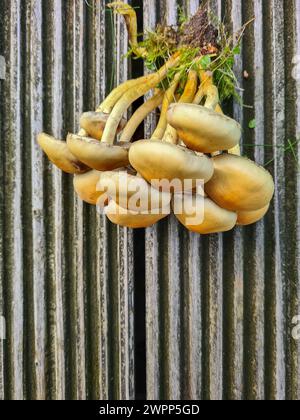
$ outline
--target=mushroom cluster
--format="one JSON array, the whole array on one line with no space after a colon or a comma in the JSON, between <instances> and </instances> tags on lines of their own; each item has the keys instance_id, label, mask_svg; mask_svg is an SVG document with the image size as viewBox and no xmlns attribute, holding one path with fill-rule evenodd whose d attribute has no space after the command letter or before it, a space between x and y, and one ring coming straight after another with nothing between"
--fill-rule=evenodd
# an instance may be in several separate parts
<instances>
[{"instance_id":1,"label":"mushroom cluster","mask_svg":"<svg viewBox=\"0 0 300 420\"><path fill-rule=\"evenodd\" d=\"M154 73L123 83L112 91L95 112L85 112L80 119L80 129L78 134L68 134L66 142L42 133L38 137L38 143L53 164L65 172L74 175L74 190L83 201L101 208L110 221L118 225L131 228L143 228L151 226L167 216L173 211L180 223L191 231L203 234L229 231L236 225L248 225L257 222L267 213L274 191L274 183L270 174L262 167L240 155L241 126L234 120L224 115L221 108L219 90L214 81L214 73L207 66L208 61L223 54L217 43L217 31L208 21L207 11L201 8L191 20L191 30L185 25L182 31L184 41L188 34L195 34L192 48L180 42L180 33L173 28L163 31L169 39L170 48L160 68ZM115 1L108 6L125 17L133 54L147 60L151 51L143 43L137 43L137 19L135 11L129 5ZM132 138L140 124L154 110L160 110L159 120L151 138L132 142ZM154 91L153 96L140 107L127 122L124 116L133 103L150 91ZM196 31L198 21L205 27ZM199 189L199 181L205 187ZM197 213L201 208L201 218Z\"/></svg>"}]
</instances>

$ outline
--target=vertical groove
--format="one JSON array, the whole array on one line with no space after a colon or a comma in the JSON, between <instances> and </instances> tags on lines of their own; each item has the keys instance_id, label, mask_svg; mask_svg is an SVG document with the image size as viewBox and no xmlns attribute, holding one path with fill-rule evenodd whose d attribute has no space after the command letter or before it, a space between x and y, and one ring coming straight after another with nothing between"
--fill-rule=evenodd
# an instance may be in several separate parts
<instances>
[{"instance_id":1,"label":"vertical groove","mask_svg":"<svg viewBox=\"0 0 300 420\"><path fill-rule=\"evenodd\" d=\"M5 377L6 383L5 398L22 400L24 395L23 380L24 355L23 350L23 324L24 320L23 313L24 296L23 289L23 264L22 259L23 245L21 214L22 181L21 164L22 143L21 138L22 134L21 111L21 94L22 90L21 81L22 64L21 59L21 1L16 1L12 4L5 2L4 25L4 43L7 47L4 52L7 65L7 78L4 85L4 102L3 131L5 135L3 139L4 157L4 183L3 187L5 200L4 215L4 239L5 243L4 256L4 264L5 316L7 324L7 339L5 343Z\"/></svg>"},{"instance_id":2,"label":"vertical groove","mask_svg":"<svg viewBox=\"0 0 300 420\"><path fill-rule=\"evenodd\" d=\"M271 210L265 220L267 225L266 236L266 278L271 279L266 290L266 317L265 321L268 326L266 333L266 395L268 399L285 399L285 356L284 343L285 335L283 322L284 318L284 307L283 296L285 292L284 275L284 270L282 258L284 254L283 242L280 238L284 238L285 214L283 205L285 197L284 182L285 177L284 164L284 157L282 152L277 152L271 169L274 175L275 183L275 195ZM265 105L265 114L267 123L265 133L265 140L267 144L271 144L275 147L285 144L286 135L285 128L285 111L284 46L284 26L283 5L281 1L273 0L269 6L264 3L264 27L269 27L265 34L264 46L265 60L265 94L267 98Z\"/></svg>"},{"instance_id":3,"label":"vertical groove","mask_svg":"<svg viewBox=\"0 0 300 420\"><path fill-rule=\"evenodd\" d=\"M299 308L299 261L297 253L298 247L298 212L300 208L298 201L297 183L299 174L299 169L295 160L285 155L285 189L286 197L285 214L288 219L286 226L286 238L290 238L286 242L284 249L284 260L285 266L284 275L286 286L286 292L284 296L285 302L289 303L285 307L285 316L284 325L287 340L285 344L286 358L286 398L289 400L299 400L299 352L299 348L298 343L292 337L293 319L300 313ZM299 2L295 1L291 10L289 2L284 2L284 20L285 30L284 39L285 45L294 47L285 49L285 78L286 82L285 107L285 119L286 139L294 140L299 134L297 101L298 97L297 90L298 81L294 79L294 57L298 55L299 62L299 49L297 49L297 25L299 17ZM290 213L297 215L295 218L289 218ZM298 157L297 149L295 146L295 152Z\"/></svg>"},{"instance_id":4,"label":"vertical groove","mask_svg":"<svg viewBox=\"0 0 300 420\"><path fill-rule=\"evenodd\" d=\"M166 275L163 279L164 285L164 292L166 295L166 308L164 308L164 314L166 318L166 323L164 357L167 370L165 373L164 383L165 397L170 400L176 400L181 399L181 382L182 378L181 363L181 342L182 338L181 331L181 290L181 262L180 255L181 251L180 234L181 228L175 216L171 215L168 221L168 244L166 248L168 259L166 270ZM177 25L177 5L175 0L166 0L166 7L165 16L167 24L173 25Z\"/></svg>"},{"instance_id":5,"label":"vertical groove","mask_svg":"<svg viewBox=\"0 0 300 420\"><path fill-rule=\"evenodd\" d=\"M110 332L108 327L108 283L107 246L103 246L108 240L107 225L105 219L93 206L85 205L85 217L84 221L86 229L85 248L86 274L86 279L88 290L88 321L89 341L87 349L90 356L87 361L88 367L89 382L88 399L109 399L109 365L108 361L109 353L107 336ZM105 38L109 38L109 34L105 32L106 13L104 0L91 2L91 7L87 7L87 17L86 24L88 33L87 38L88 42L87 55L85 60L86 88L84 99L85 111L94 110L105 97L105 78L106 70L105 61L106 57Z\"/></svg>"},{"instance_id":6,"label":"vertical groove","mask_svg":"<svg viewBox=\"0 0 300 420\"><path fill-rule=\"evenodd\" d=\"M47 218L46 231L47 271L47 309L48 343L47 372L50 384L47 394L47 398L57 400L64 399L66 394L65 385L66 380L65 371L65 346L64 323L64 301L63 297L64 281L62 248L63 244L63 223L62 190L62 177L67 177L45 159L47 173L44 198ZM43 45L44 52L43 59L44 91L44 130L58 138L62 138L63 117L62 112L62 97L56 93L63 90L62 81L63 70L62 49L62 4L61 0L45 2L43 16L44 22Z\"/></svg>"},{"instance_id":7,"label":"vertical groove","mask_svg":"<svg viewBox=\"0 0 300 420\"><path fill-rule=\"evenodd\" d=\"M161 384L160 379L161 375L160 358L161 351L160 340L160 333L159 329L160 315L159 296L160 292L159 277L159 264L158 266L160 248L158 238L159 231L161 224L158 224L150 228L146 229L145 243L146 255L146 339L147 389L147 398L150 400L156 400L160 398L161 394ZM144 30L148 29L153 30L156 24L156 7L153 7L153 1L149 0L144 0ZM156 125L156 118L152 115L147 118L145 125L145 138L150 138L153 131Z\"/></svg>"},{"instance_id":8,"label":"vertical groove","mask_svg":"<svg viewBox=\"0 0 300 420\"><path fill-rule=\"evenodd\" d=\"M117 399L126 400L132 400L135 396L134 371L134 320L133 316L134 310L134 278L133 255L133 234L132 230L126 228L118 227L112 229L116 236L114 243L118 249L113 250L118 268L116 273L115 282L116 291L115 298L117 299L115 308L118 308L118 316L116 325L118 333L117 339L118 343L118 348L116 356L116 360L119 380L116 390L116 395ZM115 35L116 43L116 83L119 84L126 80L129 76L128 60L124 56L128 48L128 40L126 26L122 17L118 15L115 19L116 23L116 31Z\"/></svg>"},{"instance_id":9,"label":"vertical groove","mask_svg":"<svg viewBox=\"0 0 300 420\"><path fill-rule=\"evenodd\" d=\"M45 258L43 188L43 154L36 142L36 136L42 129L43 104L42 65L42 14L41 1L33 1L27 4L26 13L26 85L27 94L24 101L26 112L25 130L23 140L25 147L24 161L30 162L31 174L24 168L26 182L31 182L26 191L32 195L25 198L24 212L28 209L26 216L25 237L24 245L24 273L26 273L26 300L32 301L31 314L26 310L27 321L28 349L29 353L27 359L28 367L28 383L30 387L27 391L27 398L41 400L45 399L45 339L46 335L45 320ZM30 252L25 251L30 248ZM27 239L30 234L31 238Z\"/></svg>"},{"instance_id":10,"label":"vertical groove","mask_svg":"<svg viewBox=\"0 0 300 420\"><path fill-rule=\"evenodd\" d=\"M202 388L201 380L202 372L202 342L201 337L203 332L201 327L202 325L201 302L201 283L203 279L201 274L201 264L197 264L201 257L201 236L194 233L186 232L183 236L183 243L182 247L184 255L182 261L184 271L183 276L183 296L182 300L183 322L182 324L184 348L182 350L183 356L182 360L183 366L183 398L191 400L197 400L201 398ZM190 16L196 12L199 6L199 1L186 0L184 4L187 15ZM187 247L183 245L187 243Z\"/></svg>"},{"instance_id":11,"label":"vertical groove","mask_svg":"<svg viewBox=\"0 0 300 420\"><path fill-rule=\"evenodd\" d=\"M262 400L265 396L264 382L265 368L265 357L264 353L265 343L265 330L264 313L265 303L264 299L265 287L265 256L261 251L264 246L265 234L263 221L253 226L249 226L244 230L245 246L244 272L245 276L245 293L244 300L245 308L244 333L245 337L244 341L245 347L244 352L245 398L253 400ZM253 26L247 30L244 42L244 67L249 74L249 78L244 84L245 90L244 103L254 106L254 110L245 110L244 116L245 122L244 127L245 133L244 138L245 144L253 144L254 149L245 147L245 154L259 163L264 164L264 150L261 146L264 135L265 120L264 107L264 71L262 11L263 4L262 0L256 0L244 8L244 22L256 15L256 19ZM253 133L248 127L248 122L255 117L256 127Z\"/></svg>"},{"instance_id":12,"label":"vertical groove","mask_svg":"<svg viewBox=\"0 0 300 420\"><path fill-rule=\"evenodd\" d=\"M300 314L300 173L299 169L295 175L295 180L296 184L295 189L295 203L297 218L296 216L295 237L295 249L294 274L295 277L291 287L293 313L291 314L293 318ZM300 349L299 342L294 341L290 343L291 349L291 380L289 393L289 397L294 400L300 400ZM299 35L300 31L300 3L296 0L294 4L294 11L295 15L294 20L291 24L294 32L294 53L298 58L298 63L299 63L300 51L300 39ZM300 109L299 105L300 95L300 80L293 80L296 83L294 112L296 113L295 120L295 135L297 139L299 139L300 133ZM300 155L300 146L298 142L297 154L298 160ZM286 2L286 7L289 7L289 3ZM289 332L290 330L290 317L289 319ZM299 64L298 65L298 77L299 75Z\"/></svg>"},{"instance_id":13,"label":"vertical groove","mask_svg":"<svg viewBox=\"0 0 300 420\"><path fill-rule=\"evenodd\" d=\"M205 272L207 277L204 279L205 287L204 301L201 302L206 308L206 317L204 320L203 330L206 336L205 341L206 363L208 363L206 374L207 384L203 385L205 398L212 400L221 400L223 396L223 319L222 315L223 311L223 239L223 235L211 235L205 239L205 248L204 257L209 263L207 266L205 262ZM209 2L215 14L221 18L222 15L221 2L217 1Z\"/></svg>"},{"instance_id":14,"label":"vertical groove","mask_svg":"<svg viewBox=\"0 0 300 420\"><path fill-rule=\"evenodd\" d=\"M243 305L244 289L243 262L243 241L242 230L237 228L233 233L224 235L224 274L223 272L224 280L223 286L224 294L224 304L223 313L224 335L223 339L224 343L224 398L232 400L239 400L243 398L243 325L244 309ZM231 32L235 33L241 28L243 23L242 10L242 2L239 0L232 0L225 11L229 26ZM240 88L242 88L242 84L243 64L242 55L236 59L234 69ZM243 126L243 116L241 104L233 103L233 117ZM242 98L243 93L239 92Z\"/></svg>"},{"instance_id":15,"label":"vertical groove","mask_svg":"<svg viewBox=\"0 0 300 420\"><path fill-rule=\"evenodd\" d=\"M64 218L67 223L65 250L67 256L66 267L66 287L67 301L66 316L69 322L68 341L70 357L68 361L69 365L69 372L72 376L72 382L67 384L71 387L68 391L69 397L80 400L86 398L85 345L84 305L85 297L83 250L83 205L81 201L73 192L72 180L69 176L67 181L68 197L66 197ZM83 106L83 73L84 29L84 4L81 0L68 1L65 6L67 31L65 40L66 54L66 70L67 76L65 89L66 93L65 104L67 113L66 118L66 129L73 132L78 132L78 120Z\"/></svg>"},{"instance_id":16,"label":"vertical groove","mask_svg":"<svg viewBox=\"0 0 300 420\"><path fill-rule=\"evenodd\" d=\"M2 186L4 186L4 150L0 147L0 220L0 307L1 327L5 329L4 314L4 192ZM2 338L0 338L0 400L4 400L5 392L5 380L4 376L5 372L4 351L4 341L3 339L4 331L2 330ZM5 63L4 48L3 25L1 25L0 32L0 65ZM3 114L4 112L3 105L1 102L0 107L0 144L3 144ZM5 71L3 75L0 70L0 95L3 96L4 81L6 77ZM0 12L0 18L1 22L4 22L4 17L5 5Z\"/></svg>"}]
</instances>

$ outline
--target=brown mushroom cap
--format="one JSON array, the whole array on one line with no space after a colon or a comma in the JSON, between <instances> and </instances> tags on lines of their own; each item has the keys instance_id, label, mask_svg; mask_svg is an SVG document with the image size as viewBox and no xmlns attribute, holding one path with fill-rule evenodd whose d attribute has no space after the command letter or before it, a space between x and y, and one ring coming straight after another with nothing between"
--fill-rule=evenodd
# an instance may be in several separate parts
<instances>
[{"instance_id":1,"label":"brown mushroom cap","mask_svg":"<svg viewBox=\"0 0 300 420\"><path fill-rule=\"evenodd\" d=\"M161 192L154 188L141 177L129 174L127 171L107 171L102 173L98 186L99 190L107 191L107 195L121 207L135 211L141 212L153 209L157 209L164 208L170 204L171 200L171 194L166 192Z\"/></svg>"},{"instance_id":2,"label":"brown mushroom cap","mask_svg":"<svg viewBox=\"0 0 300 420\"><path fill-rule=\"evenodd\" d=\"M238 225L245 226L253 224L257 222L263 218L267 213L270 207L270 203L268 205L261 209L253 211L250 211L238 212L238 216L237 223Z\"/></svg>"},{"instance_id":3,"label":"brown mushroom cap","mask_svg":"<svg viewBox=\"0 0 300 420\"><path fill-rule=\"evenodd\" d=\"M177 130L179 137L190 149L205 153L212 153L221 150L229 150L238 144L241 137L241 126L234 120L226 116L199 105L191 104L178 103L170 105L167 115L168 123Z\"/></svg>"},{"instance_id":4,"label":"brown mushroom cap","mask_svg":"<svg viewBox=\"0 0 300 420\"><path fill-rule=\"evenodd\" d=\"M106 123L110 115L102 112L86 112L81 115L80 121L80 125L87 133L91 137L98 140L101 140ZM126 124L126 120L123 118L118 128L118 132L121 132L124 128Z\"/></svg>"},{"instance_id":5,"label":"brown mushroom cap","mask_svg":"<svg viewBox=\"0 0 300 420\"><path fill-rule=\"evenodd\" d=\"M201 234L209 234L229 231L234 228L237 220L237 214L233 212L224 209L220 207L208 198L193 194L188 194L180 195L174 194L173 207L175 215L180 222L182 224L190 231ZM191 220L197 216L196 205L196 197L199 202L198 206L202 206L202 212L199 216L199 222ZM176 208L179 209L182 207L182 211L176 215Z\"/></svg>"},{"instance_id":6,"label":"brown mushroom cap","mask_svg":"<svg viewBox=\"0 0 300 420\"><path fill-rule=\"evenodd\" d=\"M237 211L251 211L261 209L267 205L272 199L274 192L274 183L271 174L263 168L247 158L229 154L222 154L213 158L215 170L213 177L205 186L205 190L209 197L220 206L228 210Z\"/></svg>"},{"instance_id":7,"label":"brown mushroom cap","mask_svg":"<svg viewBox=\"0 0 300 420\"><path fill-rule=\"evenodd\" d=\"M97 185L101 176L101 172L93 170L83 174L74 176L74 187L75 191L82 200L88 203L93 205L97 205L99 199L104 193L97 190Z\"/></svg>"},{"instance_id":8,"label":"brown mushroom cap","mask_svg":"<svg viewBox=\"0 0 300 420\"><path fill-rule=\"evenodd\" d=\"M151 226L169 215L169 208L160 210L160 214L150 214L147 212L135 212L125 209L121 208L118 204L111 200L108 205L104 210L105 213L109 220L113 223L121 226L135 229L136 228L146 228Z\"/></svg>"},{"instance_id":9,"label":"brown mushroom cap","mask_svg":"<svg viewBox=\"0 0 300 420\"><path fill-rule=\"evenodd\" d=\"M132 166L149 182L155 187L155 180L160 180L165 179L171 181L178 178L180 181L189 180L195 181L200 180L208 181L213 176L213 165L211 160L206 156L200 156L184 147L157 140L141 140L132 144L129 153L129 159Z\"/></svg>"},{"instance_id":10,"label":"brown mushroom cap","mask_svg":"<svg viewBox=\"0 0 300 420\"><path fill-rule=\"evenodd\" d=\"M66 142L55 138L51 136L44 133L40 133L37 138L38 143L42 149L46 154L51 162L60 169L65 172L71 174L78 174L86 172L90 169L82 162L77 159L69 150Z\"/></svg>"},{"instance_id":11,"label":"brown mushroom cap","mask_svg":"<svg viewBox=\"0 0 300 420\"><path fill-rule=\"evenodd\" d=\"M94 139L73 134L69 134L67 138L68 149L79 159L91 168L101 171L112 170L117 168L126 166L129 164L128 155L128 150L130 146L130 143L125 143L117 145L111 145L106 143L102 143Z\"/></svg>"}]
</instances>

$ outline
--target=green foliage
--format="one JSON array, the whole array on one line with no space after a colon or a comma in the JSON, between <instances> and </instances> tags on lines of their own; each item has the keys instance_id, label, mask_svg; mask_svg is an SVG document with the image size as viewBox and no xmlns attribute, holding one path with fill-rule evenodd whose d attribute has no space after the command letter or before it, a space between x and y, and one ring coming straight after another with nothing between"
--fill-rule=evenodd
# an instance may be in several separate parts
<instances>
[{"instance_id":1,"label":"green foliage","mask_svg":"<svg viewBox=\"0 0 300 420\"><path fill-rule=\"evenodd\" d=\"M220 47L214 53L206 52L206 49L196 48L192 48L180 45L180 40L181 32L188 19L182 8L179 8L178 14L179 18L179 28L158 25L155 31L147 31L144 35L142 41L138 43L138 48L133 48L128 52L127 57L142 58L145 62L146 67L151 71L155 71L177 51L181 51L181 59L179 65L175 68L171 69L168 75L168 80L172 80L175 74L180 72L183 78L189 70L193 68L212 72L213 76L214 82L218 88L221 102L228 100L233 98L242 104L242 100L240 94L240 88L234 70L235 59L241 52L241 41L245 30L252 20L247 23L236 34L229 34L224 24L215 16L211 13L209 13L210 22L217 28L219 35L218 43ZM161 84L166 87L170 84L168 82Z\"/></svg>"},{"instance_id":2,"label":"green foliage","mask_svg":"<svg viewBox=\"0 0 300 420\"><path fill-rule=\"evenodd\" d=\"M297 170L300 171L300 167L298 158L297 154L297 150L299 143L300 139L288 139L286 143L286 144L275 146L277 145L267 144L244 144L243 147L247 149L248 148L258 148L273 149L274 151L274 156L270 160L266 162L264 166L267 167L272 163L274 162L277 156L279 156L279 152L281 155L286 155L291 154L292 157L297 167Z\"/></svg>"},{"instance_id":3,"label":"green foliage","mask_svg":"<svg viewBox=\"0 0 300 420\"><path fill-rule=\"evenodd\" d=\"M178 21L181 29L187 23L189 19L189 18L186 14L184 10L181 6L178 6Z\"/></svg>"},{"instance_id":4,"label":"green foliage","mask_svg":"<svg viewBox=\"0 0 300 420\"><path fill-rule=\"evenodd\" d=\"M256 120L255 119L251 119L253 120L249 121L248 127L251 129L257 128L256 127Z\"/></svg>"},{"instance_id":5,"label":"green foliage","mask_svg":"<svg viewBox=\"0 0 300 420\"><path fill-rule=\"evenodd\" d=\"M210 55L206 55L202 57L199 62L200 65L203 70L209 70L210 67L212 62Z\"/></svg>"},{"instance_id":6,"label":"green foliage","mask_svg":"<svg viewBox=\"0 0 300 420\"><path fill-rule=\"evenodd\" d=\"M130 49L128 53L126 57L135 56L136 59L140 58L144 59L146 65L149 70L154 71L156 70L158 61L161 61L162 63L168 60L175 51L177 46L171 44L158 27L155 32L151 31L147 31L144 37L144 40L138 43L138 46L141 50L144 49L147 51L147 56L145 57L140 54L135 48Z\"/></svg>"}]
</instances>

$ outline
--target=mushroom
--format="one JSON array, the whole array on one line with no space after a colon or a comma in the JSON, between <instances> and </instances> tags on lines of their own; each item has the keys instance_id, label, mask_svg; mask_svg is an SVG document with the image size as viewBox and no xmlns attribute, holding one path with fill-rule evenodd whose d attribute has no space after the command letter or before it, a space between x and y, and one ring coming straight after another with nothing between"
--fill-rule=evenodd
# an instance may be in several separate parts
<instances>
[{"instance_id":1,"label":"mushroom","mask_svg":"<svg viewBox=\"0 0 300 420\"><path fill-rule=\"evenodd\" d=\"M97 185L101 176L101 172L93 170L83 174L79 174L74 176L73 182L75 191L82 200L88 203L93 205L97 205L101 196L103 195L103 192L98 190ZM108 199L103 202L108 202Z\"/></svg>"},{"instance_id":2,"label":"mushroom","mask_svg":"<svg viewBox=\"0 0 300 420\"><path fill-rule=\"evenodd\" d=\"M175 194L173 200L173 210L177 219L190 231L201 234L209 234L229 231L234 228L237 220L237 214L219 207L218 205L208 198L198 194L186 194Z\"/></svg>"},{"instance_id":3,"label":"mushroom","mask_svg":"<svg viewBox=\"0 0 300 420\"><path fill-rule=\"evenodd\" d=\"M65 172L71 174L78 174L87 172L90 168L88 167L81 161L71 153L65 141L59 140L51 136L44 133L42 133L37 136L38 143L42 149L46 154L51 162L60 169Z\"/></svg>"},{"instance_id":4,"label":"mushroom","mask_svg":"<svg viewBox=\"0 0 300 420\"><path fill-rule=\"evenodd\" d=\"M101 171L112 170L121 167L127 166L129 164L128 155L128 151L131 143L119 143L116 145L100 142L94 139L73 134L68 134L67 139L68 148L79 160L83 162L91 168Z\"/></svg>"},{"instance_id":5,"label":"mushroom","mask_svg":"<svg viewBox=\"0 0 300 420\"><path fill-rule=\"evenodd\" d=\"M173 187L174 191L182 190L183 182L190 180L193 182L189 185L185 184L187 188L192 189L197 186L197 181L202 180L206 182L213 176L213 166L210 159L206 156L200 156L184 147L156 140L141 140L133 144L129 152L129 159L132 166L149 182L155 187L165 189L161 182L163 179L173 183ZM180 181L177 185L176 180ZM168 184L165 188L168 189Z\"/></svg>"},{"instance_id":6,"label":"mushroom","mask_svg":"<svg viewBox=\"0 0 300 420\"><path fill-rule=\"evenodd\" d=\"M169 70L180 63L180 53L175 53L157 72L149 76L145 76L140 82L132 87L124 93L114 105L111 111L104 130L102 138L102 142L110 144L113 144L116 136L117 130L124 114L132 104L132 103L152 89L156 87L167 75ZM107 113L106 107L102 105L100 110ZM108 108L111 109L110 105Z\"/></svg>"},{"instance_id":7,"label":"mushroom","mask_svg":"<svg viewBox=\"0 0 300 420\"><path fill-rule=\"evenodd\" d=\"M129 40L130 45L135 54L143 57L147 57L147 52L146 48L139 46L138 41L138 31L137 18L136 13L133 7L121 1L115 1L106 5L108 7L114 9L115 12L123 15L126 24Z\"/></svg>"},{"instance_id":8,"label":"mushroom","mask_svg":"<svg viewBox=\"0 0 300 420\"><path fill-rule=\"evenodd\" d=\"M136 212L122 208L118 204L111 200L108 205L104 208L104 212L110 221L113 223L121 226L135 229L136 228L146 228L151 226L166 217L170 214L170 210L169 206L165 209L160 210L158 214L152 214L148 212Z\"/></svg>"},{"instance_id":9,"label":"mushroom","mask_svg":"<svg viewBox=\"0 0 300 420\"><path fill-rule=\"evenodd\" d=\"M114 201L123 208L138 212L155 210L165 208L169 205L170 207L171 198L171 194L166 192L161 192L149 185L142 177L131 174L124 170L122 171L112 171L102 172L102 174L98 184L98 190L104 192Z\"/></svg>"},{"instance_id":10,"label":"mushroom","mask_svg":"<svg viewBox=\"0 0 300 420\"><path fill-rule=\"evenodd\" d=\"M99 140L101 140L106 123L109 117L109 114L104 113L100 111L94 112L87 112L83 113L80 119L80 126L85 130L89 137ZM117 132L121 132L125 126L127 121L123 118L119 124Z\"/></svg>"},{"instance_id":11,"label":"mushroom","mask_svg":"<svg viewBox=\"0 0 300 420\"><path fill-rule=\"evenodd\" d=\"M269 204L261 209L252 211L242 211L238 212L238 216L237 223L238 225L245 226L253 224L257 222L263 218L267 213L270 207L270 204Z\"/></svg>"},{"instance_id":12,"label":"mushroom","mask_svg":"<svg viewBox=\"0 0 300 420\"><path fill-rule=\"evenodd\" d=\"M221 113L215 111L219 101L218 89L213 84L211 76L206 75L192 104L179 103L171 104L167 113L167 119L169 124L176 129L179 137L190 149L204 153L213 153L222 150L227 150L233 148L238 144L241 137L241 126L234 120ZM204 96L206 96L205 106L198 105Z\"/></svg>"},{"instance_id":13,"label":"mushroom","mask_svg":"<svg viewBox=\"0 0 300 420\"><path fill-rule=\"evenodd\" d=\"M128 150L130 146L129 142L124 143L120 142L114 146L114 142L120 122L124 113L133 102L153 88L166 77L168 70L178 64L180 56L175 54L158 72L143 79L144 81L137 85L134 83L130 89L126 88L120 99L116 102L116 98L118 98L121 90L123 92L126 86L130 85L129 81L122 87L118 88L110 94L102 104L97 111L103 112L106 114L110 113L106 123L101 142L99 142L95 139L72 134L68 135L67 140L68 146L71 152L79 159L93 169L103 171L110 170L129 165L128 154Z\"/></svg>"},{"instance_id":14,"label":"mushroom","mask_svg":"<svg viewBox=\"0 0 300 420\"><path fill-rule=\"evenodd\" d=\"M112 144L117 133L123 130L126 123L126 121L123 117L124 113L135 100L142 96L162 81L166 76L169 69L177 65L180 60L179 54L175 54L164 66L155 73L140 77L136 79L130 80L123 83L114 89L105 99L97 109L96 112L88 112L83 114L80 120L81 127L86 130L87 134L93 138L99 140L104 136L103 141Z\"/></svg>"},{"instance_id":15,"label":"mushroom","mask_svg":"<svg viewBox=\"0 0 300 420\"><path fill-rule=\"evenodd\" d=\"M212 200L225 209L239 212L242 211L252 211L261 209L267 205L271 200L274 193L274 183L271 174L263 168L247 158L229 154L224 154L213 157L214 169L214 174L211 180L205 186L205 191Z\"/></svg>"},{"instance_id":16,"label":"mushroom","mask_svg":"<svg viewBox=\"0 0 300 420\"><path fill-rule=\"evenodd\" d=\"M158 93L155 94L136 110L128 122L120 138L120 142L131 142L133 136L140 124L145 120L148 115L161 105L164 96L163 91L159 90L158 89Z\"/></svg>"},{"instance_id":17,"label":"mushroom","mask_svg":"<svg viewBox=\"0 0 300 420\"><path fill-rule=\"evenodd\" d=\"M197 181L202 180L206 182L213 176L213 165L210 159L206 156L198 154L188 149L177 144L177 136L176 131L171 126L167 126L166 117L166 112L171 101L174 96L178 82L178 77L167 91L163 103L160 120L156 129L152 136L151 140L141 140L132 144L129 154L129 159L131 164L147 181L151 183L154 187L164 189L161 185L161 180L167 180L171 182L179 179L180 185L173 185L174 191L182 190L182 183L186 180L192 180L191 190L196 186ZM195 71L190 71L188 81L180 101L190 102L194 98L197 86L197 75Z\"/></svg>"}]
</instances>

